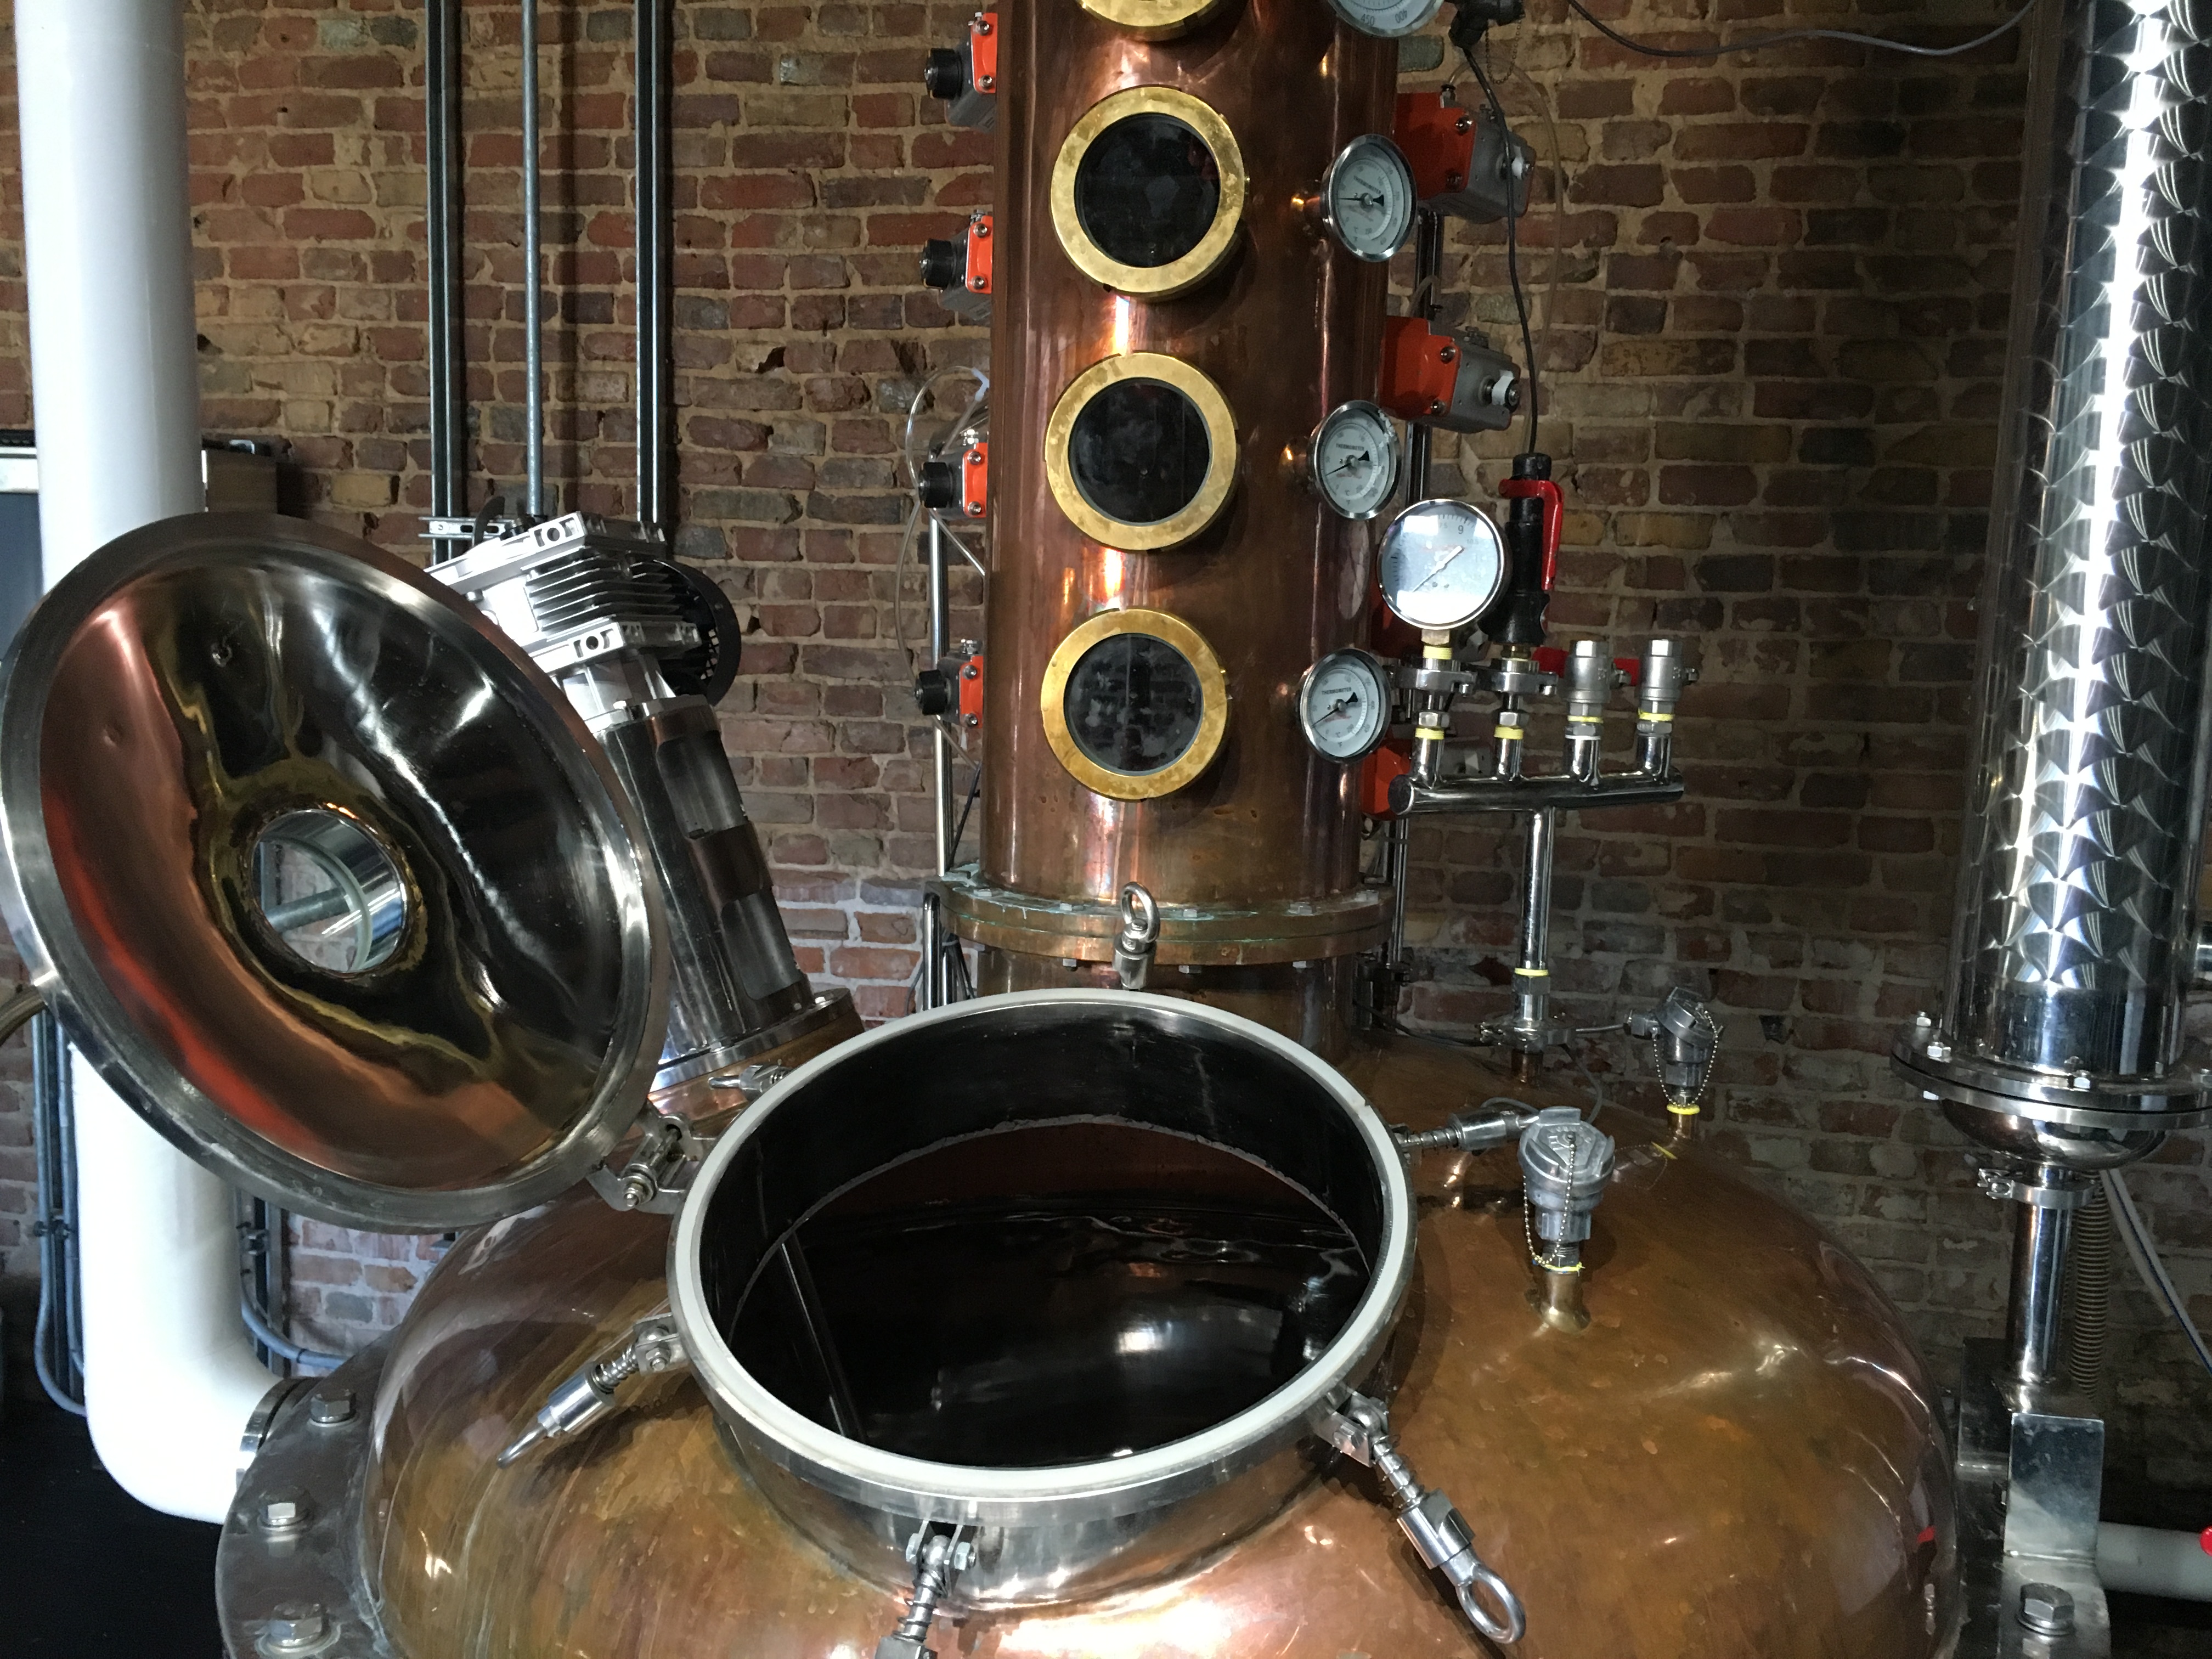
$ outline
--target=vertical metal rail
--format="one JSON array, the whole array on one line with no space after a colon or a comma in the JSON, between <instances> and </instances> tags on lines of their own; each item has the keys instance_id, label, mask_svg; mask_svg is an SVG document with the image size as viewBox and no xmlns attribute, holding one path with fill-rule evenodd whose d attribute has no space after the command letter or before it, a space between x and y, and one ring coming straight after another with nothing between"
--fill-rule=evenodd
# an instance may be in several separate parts
<instances>
[{"instance_id":1,"label":"vertical metal rail","mask_svg":"<svg viewBox=\"0 0 2212 1659\"><path fill-rule=\"evenodd\" d=\"M545 518L542 198L538 21L537 0L521 0L521 136L523 149L522 185L524 232L526 399L526 513L533 520Z\"/></svg>"},{"instance_id":2,"label":"vertical metal rail","mask_svg":"<svg viewBox=\"0 0 2212 1659\"><path fill-rule=\"evenodd\" d=\"M636 0L635 70L636 516L642 524L672 538L677 520L673 432L672 164L672 29L671 0Z\"/></svg>"},{"instance_id":3,"label":"vertical metal rail","mask_svg":"<svg viewBox=\"0 0 2212 1659\"><path fill-rule=\"evenodd\" d=\"M461 0L426 0L426 258L429 430L429 509L432 518L463 517L468 512L465 368L464 360L462 277L459 264L463 189L460 79ZM459 550L453 539L439 538L432 542L432 561L440 562Z\"/></svg>"},{"instance_id":4,"label":"vertical metal rail","mask_svg":"<svg viewBox=\"0 0 2212 1659\"><path fill-rule=\"evenodd\" d=\"M40 1243L41 1279L34 1342L35 1369L42 1386L56 1404L80 1416L84 1413L82 1307L78 1268L76 1136L71 1106L70 1047L58 1020L50 1012L35 1016L27 1033L33 1058L33 1109L37 1194L36 1231Z\"/></svg>"},{"instance_id":5,"label":"vertical metal rail","mask_svg":"<svg viewBox=\"0 0 2212 1659\"><path fill-rule=\"evenodd\" d=\"M1410 816L1401 815L1391 820L1385 829L1384 868L1390 895L1389 923L1382 953L1383 979L1386 986L1395 987L1405 960L1405 934L1411 828ZM1442 216L1426 209L1418 209L1415 216L1413 314L1430 319L1437 315L1443 239ZM1432 431L1422 424L1408 423L1407 488L1408 502L1426 499L1432 449ZM1377 1008L1377 1014L1387 1014L1391 1011Z\"/></svg>"},{"instance_id":6,"label":"vertical metal rail","mask_svg":"<svg viewBox=\"0 0 2212 1659\"><path fill-rule=\"evenodd\" d=\"M949 647L950 610L945 532L936 512L923 508L927 514L927 553L929 662L932 666L942 662ZM935 872L941 878L949 872L956 850L952 845L951 746L941 715L932 718L932 802ZM945 969L946 941L939 902L933 894L924 901L922 923L924 957L922 989L925 1007L940 1007L951 1000Z\"/></svg>"}]
</instances>

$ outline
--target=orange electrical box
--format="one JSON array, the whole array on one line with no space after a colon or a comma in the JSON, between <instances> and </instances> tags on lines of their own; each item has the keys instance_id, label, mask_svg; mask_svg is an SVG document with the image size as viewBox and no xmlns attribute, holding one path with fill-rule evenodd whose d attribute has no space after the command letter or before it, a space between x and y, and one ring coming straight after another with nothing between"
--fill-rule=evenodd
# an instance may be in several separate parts
<instances>
[{"instance_id":1,"label":"orange electrical box","mask_svg":"<svg viewBox=\"0 0 2212 1659\"><path fill-rule=\"evenodd\" d=\"M992 216L988 213L980 213L972 216L969 227L966 248L965 285L969 292L987 296L992 292L994 246L992 240Z\"/></svg>"},{"instance_id":2,"label":"orange electrical box","mask_svg":"<svg viewBox=\"0 0 2212 1659\"><path fill-rule=\"evenodd\" d=\"M977 13L969 22L970 64L974 89L983 94L995 94L997 82L998 31L996 12Z\"/></svg>"},{"instance_id":3,"label":"orange electrical box","mask_svg":"<svg viewBox=\"0 0 2212 1659\"><path fill-rule=\"evenodd\" d=\"M985 657L981 653L969 658L960 669L957 679L957 707L962 725L972 729L980 724L983 710Z\"/></svg>"},{"instance_id":4,"label":"orange electrical box","mask_svg":"<svg viewBox=\"0 0 2212 1659\"><path fill-rule=\"evenodd\" d=\"M1467 187L1472 169L1477 125L1474 111L1444 101L1440 91L1431 90L1401 93L1396 100L1393 137L1413 171L1417 197L1422 200L1459 192Z\"/></svg>"},{"instance_id":5,"label":"orange electrical box","mask_svg":"<svg viewBox=\"0 0 2212 1659\"><path fill-rule=\"evenodd\" d=\"M1400 739L1389 739L1364 757L1360 773L1359 793L1361 811L1370 817L1384 818L1393 816L1389 802L1390 785L1399 777L1407 775L1412 769L1410 744Z\"/></svg>"},{"instance_id":6,"label":"orange electrical box","mask_svg":"<svg viewBox=\"0 0 2212 1659\"><path fill-rule=\"evenodd\" d=\"M1389 413L1407 421L1420 421L1450 412L1458 378L1458 344L1452 334L1434 332L1425 319L1414 317L1388 317L1386 322L1378 404Z\"/></svg>"},{"instance_id":7,"label":"orange electrical box","mask_svg":"<svg viewBox=\"0 0 2212 1659\"><path fill-rule=\"evenodd\" d=\"M963 514L973 520L985 517L988 501L988 444L987 441L974 445L963 454L961 473L961 499Z\"/></svg>"}]
</instances>

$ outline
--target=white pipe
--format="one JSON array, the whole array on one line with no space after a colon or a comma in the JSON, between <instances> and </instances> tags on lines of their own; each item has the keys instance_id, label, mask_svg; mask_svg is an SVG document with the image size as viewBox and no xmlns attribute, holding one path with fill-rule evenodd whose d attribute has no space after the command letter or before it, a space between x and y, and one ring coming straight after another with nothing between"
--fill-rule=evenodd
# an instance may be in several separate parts
<instances>
[{"instance_id":1,"label":"white pipe","mask_svg":"<svg viewBox=\"0 0 2212 1659\"><path fill-rule=\"evenodd\" d=\"M185 76L179 0L17 0L15 23L31 351L39 453L41 541L47 583L122 532L204 507L185 154ZM165 1143L80 1062L75 1074L87 1401L94 1444L112 1476L142 1502L178 1516L220 1522L234 1493L239 1444L247 1418L272 1381L254 1358L239 1316L237 1240L227 1188Z\"/></svg>"},{"instance_id":2,"label":"white pipe","mask_svg":"<svg viewBox=\"0 0 2212 1659\"><path fill-rule=\"evenodd\" d=\"M2105 1589L2179 1599L2212 1601L2212 1553L2207 1553L2206 1541L2212 1531L2203 1534L2142 1528L2107 1522L2099 1525L2097 1570Z\"/></svg>"}]
</instances>

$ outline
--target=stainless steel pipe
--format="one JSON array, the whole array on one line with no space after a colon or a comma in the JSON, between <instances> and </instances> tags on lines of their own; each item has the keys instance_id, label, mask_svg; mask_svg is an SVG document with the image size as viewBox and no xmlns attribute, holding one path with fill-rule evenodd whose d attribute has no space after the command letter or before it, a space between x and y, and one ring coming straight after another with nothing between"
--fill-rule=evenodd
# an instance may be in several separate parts
<instances>
[{"instance_id":1,"label":"stainless steel pipe","mask_svg":"<svg viewBox=\"0 0 2212 1659\"><path fill-rule=\"evenodd\" d=\"M461 0L427 0L425 32L427 362L429 410L429 516L449 519L467 514L467 443L461 277L458 258L462 239ZM433 561L450 556L465 544L444 538L433 543Z\"/></svg>"},{"instance_id":2,"label":"stainless steel pipe","mask_svg":"<svg viewBox=\"0 0 2212 1659\"><path fill-rule=\"evenodd\" d=\"M2012 1379L2032 1389L2056 1387L2063 1381L2068 1356L2063 1337L2067 1252L2073 1229L2074 1208L2021 1200L2015 1204L2015 1237L2007 1337L2008 1370Z\"/></svg>"},{"instance_id":3,"label":"stainless steel pipe","mask_svg":"<svg viewBox=\"0 0 2212 1659\"><path fill-rule=\"evenodd\" d=\"M673 413L672 149L672 0L637 0L635 94L635 386L637 520L672 538L678 518Z\"/></svg>"}]
</instances>

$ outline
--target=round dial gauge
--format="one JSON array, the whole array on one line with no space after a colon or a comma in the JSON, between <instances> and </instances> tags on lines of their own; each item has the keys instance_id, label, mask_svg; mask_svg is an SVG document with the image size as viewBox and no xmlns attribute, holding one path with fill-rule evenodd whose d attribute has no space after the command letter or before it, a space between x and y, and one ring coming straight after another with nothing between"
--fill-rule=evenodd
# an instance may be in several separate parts
<instances>
[{"instance_id":1,"label":"round dial gauge","mask_svg":"<svg viewBox=\"0 0 2212 1659\"><path fill-rule=\"evenodd\" d=\"M1505 561L1502 538L1492 520L1476 507L1457 500L1440 499L1415 503L1399 515L1384 532L1378 575L1384 599L1393 612L1409 625L1426 630L1449 630L1469 623L1496 600L1504 583Z\"/></svg>"},{"instance_id":2,"label":"round dial gauge","mask_svg":"<svg viewBox=\"0 0 2212 1659\"><path fill-rule=\"evenodd\" d=\"M1379 659L1364 649L1346 648L1325 655L1307 672L1298 690L1297 713L1305 736L1317 751L1333 761L1349 761L1367 754L1381 742L1388 729L1392 702L1389 671Z\"/></svg>"},{"instance_id":3,"label":"round dial gauge","mask_svg":"<svg viewBox=\"0 0 2212 1659\"><path fill-rule=\"evenodd\" d=\"M1399 467L1399 443L1395 429L1385 412L1370 402L1355 400L1340 404L1322 419L1309 442L1309 465L1312 483L1325 501L1339 514L1352 520L1370 520L1380 513L1396 489Z\"/></svg>"},{"instance_id":4,"label":"round dial gauge","mask_svg":"<svg viewBox=\"0 0 2212 1659\"><path fill-rule=\"evenodd\" d=\"M1408 163L1390 138L1371 134L1355 138L1334 158L1323 179L1320 198L1323 222L1338 241L1359 259L1378 263L1389 260L1405 243L1413 229L1417 187Z\"/></svg>"},{"instance_id":5,"label":"round dial gauge","mask_svg":"<svg viewBox=\"0 0 2212 1659\"><path fill-rule=\"evenodd\" d=\"M1364 33L1384 38L1397 38L1414 33L1427 25L1442 9L1443 0L1328 0L1332 9L1345 21Z\"/></svg>"}]
</instances>

